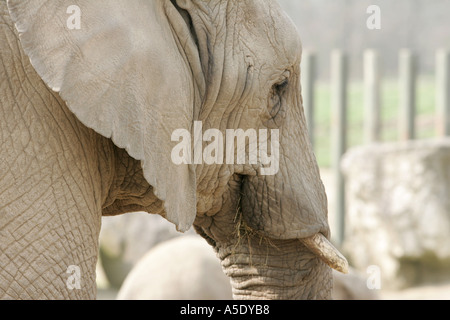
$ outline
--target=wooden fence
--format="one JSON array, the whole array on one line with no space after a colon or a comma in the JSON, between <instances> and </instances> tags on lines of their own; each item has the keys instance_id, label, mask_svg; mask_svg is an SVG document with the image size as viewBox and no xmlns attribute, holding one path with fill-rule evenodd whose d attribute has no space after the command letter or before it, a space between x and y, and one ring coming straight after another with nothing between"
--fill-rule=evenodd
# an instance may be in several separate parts
<instances>
[{"instance_id":1,"label":"wooden fence","mask_svg":"<svg viewBox=\"0 0 450 320\"><path fill-rule=\"evenodd\" d=\"M348 61L347 55L342 50L336 50L331 53L331 125L332 167L334 168L336 200L335 211L336 219L336 241L341 245L345 232L345 182L340 169L340 161L347 148ZM399 111L398 136L400 140L410 140L416 138L416 132L415 121L416 117L417 63L417 57L411 50L405 49L399 52ZM364 55L364 143L373 143L381 140L381 83L379 53L374 50L365 50ZM436 136L450 136L450 50L442 50L437 51L435 68L436 78ZM304 51L302 66L302 93L306 117L313 147L315 143L314 131L315 127L315 101L314 97L315 91L317 59L314 53Z\"/></svg>"}]
</instances>

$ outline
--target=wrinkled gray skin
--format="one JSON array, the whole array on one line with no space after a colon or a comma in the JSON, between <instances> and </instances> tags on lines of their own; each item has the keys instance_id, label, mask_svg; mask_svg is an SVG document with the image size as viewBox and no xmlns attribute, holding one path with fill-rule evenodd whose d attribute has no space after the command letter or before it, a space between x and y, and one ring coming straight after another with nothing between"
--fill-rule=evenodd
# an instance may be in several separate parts
<instances>
[{"instance_id":1,"label":"wrinkled gray skin","mask_svg":"<svg viewBox=\"0 0 450 320\"><path fill-rule=\"evenodd\" d=\"M297 240L319 233L329 237L325 193L307 135L300 91L300 70L301 46L295 27L274 1L213 1L191 0L165 1L160 0L106 1L57 1L34 1L0 0L0 298L24 299L90 299L96 297L95 272L101 216L137 211L160 214L183 231L192 226L214 247L232 284L234 297L242 299L330 299L332 281L330 269ZM169 135L177 128L191 129L194 120L203 121L203 129L253 129L275 128L280 130L280 169L274 177L259 175L259 165L175 165L170 160L170 151L176 144ZM66 10L73 3L81 8L82 30L69 30L65 24L68 17ZM71 264L80 267L81 289L70 290L65 282L74 280L66 271Z\"/></svg>"}]
</instances>

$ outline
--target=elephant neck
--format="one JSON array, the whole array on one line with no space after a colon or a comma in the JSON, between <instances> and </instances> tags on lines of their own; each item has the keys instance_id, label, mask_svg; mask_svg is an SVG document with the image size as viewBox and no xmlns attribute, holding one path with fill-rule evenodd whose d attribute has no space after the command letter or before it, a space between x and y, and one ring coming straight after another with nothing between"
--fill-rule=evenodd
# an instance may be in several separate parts
<instances>
[{"instance_id":1,"label":"elephant neck","mask_svg":"<svg viewBox=\"0 0 450 320\"><path fill-rule=\"evenodd\" d=\"M123 149L121 149L111 144L112 152L108 153L112 156L106 158L101 164L102 167L101 172L109 172L110 177L110 184L106 184L107 191L102 202L102 212L103 216L113 216L133 212L142 211L150 213L164 215L164 209L162 201L157 198L154 194L153 189L145 179L140 161L133 158Z\"/></svg>"}]
</instances>

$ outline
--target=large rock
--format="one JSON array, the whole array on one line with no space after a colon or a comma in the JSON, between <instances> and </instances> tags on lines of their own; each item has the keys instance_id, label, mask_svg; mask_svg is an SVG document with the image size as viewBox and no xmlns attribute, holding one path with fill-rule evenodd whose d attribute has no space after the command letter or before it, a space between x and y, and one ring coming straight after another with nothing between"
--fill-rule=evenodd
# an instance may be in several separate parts
<instances>
[{"instance_id":1,"label":"large rock","mask_svg":"<svg viewBox=\"0 0 450 320\"><path fill-rule=\"evenodd\" d=\"M412 141L401 143L377 144L352 149L343 158L342 167L346 180L347 204L345 241L343 250L353 266L363 271L372 265L379 269L382 287L400 288L419 283L449 279L450 275L450 139Z\"/></svg>"},{"instance_id":2,"label":"large rock","mask_svg":"<svg viewBox=\"0 0 450 320\"><path fill-rule=\"evenodd\" d=\"M100 262L109 284L115 288L119 288L127 275L134 266L142 257L147 252L156 245L162 242L183 235L175 230L175 226L158 215L153 215L140 212L111 217L103 217L99 243L100 247ZM195 232L191 230L187 234L194 234Z\"/></svg>"}]
</instances>

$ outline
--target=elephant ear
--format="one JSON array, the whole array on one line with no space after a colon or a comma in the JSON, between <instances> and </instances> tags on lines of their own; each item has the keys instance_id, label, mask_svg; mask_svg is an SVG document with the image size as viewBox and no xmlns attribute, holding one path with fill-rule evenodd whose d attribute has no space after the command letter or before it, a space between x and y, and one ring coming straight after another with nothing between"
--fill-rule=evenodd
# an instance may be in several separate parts
<instances>
[{"instance_id":1,"label":"elephant ear","mask_svg":"<svg viewBox=\"0 0 450 320\"><path fill-rule=\"evenodd\" d=\"M126 149L130 156L141 161L145 178L152 187L156 196L164 202L167 219L175 224L178 230L183 232L190 228L196 216L196 181L194 168L189 165L175 165L171 159L171 135L177 128L192 131L194 108L198 94L193 78L193 69L189 62L195 54L191 47L196 45L186 24L185 29L175 31L185 21L170 1L160 0L62 0L58 1L36 0L7 0L9 11L19 33L22 46L39 75L50 88L59 93L69 108L85 126L112 140L116 146Z\"/></svg>"}]
</instances>

